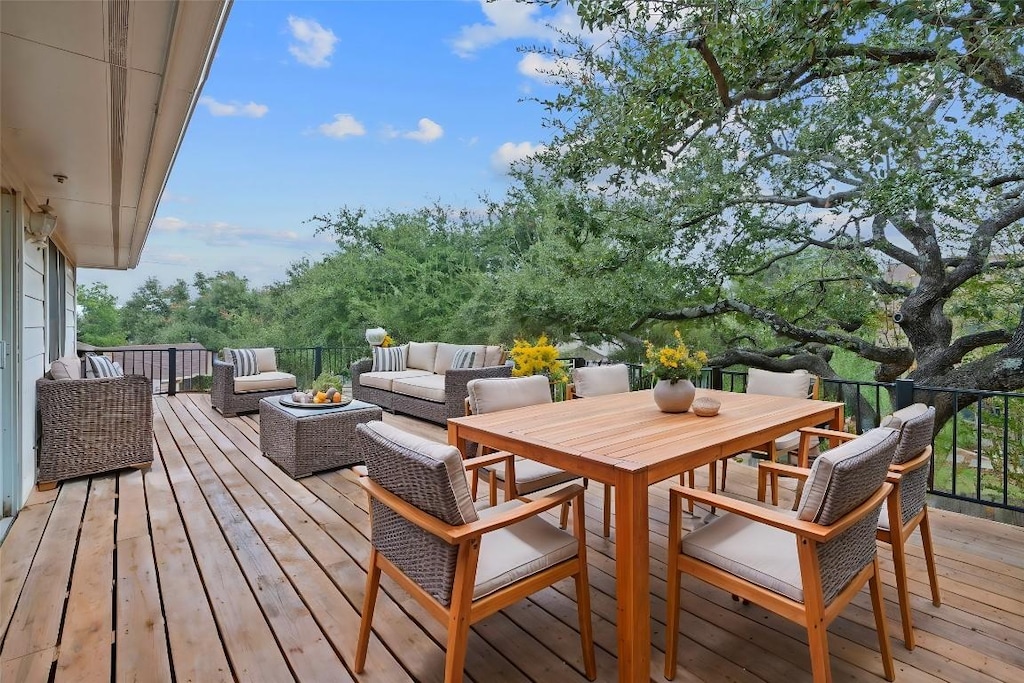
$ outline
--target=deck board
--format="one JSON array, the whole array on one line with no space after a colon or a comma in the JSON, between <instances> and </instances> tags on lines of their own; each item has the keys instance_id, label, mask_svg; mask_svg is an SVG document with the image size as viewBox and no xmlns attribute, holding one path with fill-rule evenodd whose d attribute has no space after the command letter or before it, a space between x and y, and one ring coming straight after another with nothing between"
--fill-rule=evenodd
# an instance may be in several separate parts
<instances>
[{"instance_id":1,"label":"deck board","mask_svg":"<svg viewBox=\"0 0 1024 683\"><path fill-rule=\"evenodd\" d=\"M260 453L258 415L225 419L213 410L205 394L155 398L154 435L158 456L152 468L67 482L54 492L34 495L13 526L0 553L0 676L5 681L90 680L205 681L441 681L445 630L391 581L383 580L366 671L357 677L351 671L370 546L365 495L348 469L293 480ZM910 539L909 576L919 646L911 653L902 647L890 551L880 546L886 608L899 682L1024 681L1024 529L935 509L931 517L944 605L932 606L920 541ZM678 681L802 682L811 680L804 630L753 605L743 606L712 586L684 577ZM567 579L473 626L466 666L467 681L583 681L574 586ZM602 489L596 482L588 491L586 505L592 604L599 681L616 681L615 527L609 539L601 537ZM829 629L835 681L882 680L870 602L865 590ZM663 681L668 487L661 483L650 490L652 681ZM730 467L729 495L751 498L756 483L752 467ZM443 442L444 430L419 420L386 414L385 421ZM781 500L792 501L793 489L786 481ZM706 483L706 468L698 473L698 486Z\"/></svg>"}]
</instances>

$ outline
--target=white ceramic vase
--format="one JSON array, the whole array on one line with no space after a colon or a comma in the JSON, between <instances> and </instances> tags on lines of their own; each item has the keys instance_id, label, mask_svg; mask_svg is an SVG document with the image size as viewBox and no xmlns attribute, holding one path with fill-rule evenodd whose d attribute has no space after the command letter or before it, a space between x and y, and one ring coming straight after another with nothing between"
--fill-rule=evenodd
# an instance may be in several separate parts
<instances>
[{"instance_id":1,"label":"white ceramic vase","mask_svg":"<svg viewBox=\"0 0 1024 683\"><path fill-rule=\"evenodd\" d=\"M691 381L683 379L675 382L668 380L659 380L653 390L654 401L661 411L669 413L682 413L688 411L695 397L695 387Z\"/></svg>"},{"instance_id":2,"label":"white ceramic vase","mask_svg":"<svg viewBox=\"0 0 1024 683\"><path fill-rule=\"evenodd\" d=\"M365 336L366 341L372 346L380 346L387 334L385 329L379 327L375 328L366 329Z\"/></svg>"}]
</instances>

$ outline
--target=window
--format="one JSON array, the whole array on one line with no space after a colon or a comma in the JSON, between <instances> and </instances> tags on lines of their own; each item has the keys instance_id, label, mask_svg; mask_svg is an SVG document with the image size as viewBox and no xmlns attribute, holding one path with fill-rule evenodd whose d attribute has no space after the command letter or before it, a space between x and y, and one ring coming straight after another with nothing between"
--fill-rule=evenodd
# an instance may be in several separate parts
<instances>
[{"instance_id":1,"label":"window","mask_svg":"<svg viewBox=\"0 0 1024 683\"><path fill-rule=\"evenodd\" d=\"M51 242L47 251L46 284L47 337L48 349L48 357L51 362L64 355L66 339L66 280L65 257Z\"/></svg>"}]
</instances>

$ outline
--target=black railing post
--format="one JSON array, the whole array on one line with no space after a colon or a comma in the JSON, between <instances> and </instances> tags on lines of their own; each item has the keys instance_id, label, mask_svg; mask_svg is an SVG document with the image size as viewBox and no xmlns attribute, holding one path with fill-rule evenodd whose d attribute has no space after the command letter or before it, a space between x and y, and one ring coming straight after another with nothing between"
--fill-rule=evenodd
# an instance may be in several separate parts
<instances>
[{"instance_id":1,"label":"black railing post","mask_svg":"<svg viewBox=\"0 0 1024 683\"><path fill-rule=\"evenodd\" d=\"M313 369L314 369L313 375L314 379L318 377L322 374L322 353L323 349L320 345L313 349L314 355Z\"/></svg>"},{"instance_id":2,"label":"black railing post","mask_svg":"<svg viewBox=\"0 0 1024 683\"><path fill-rule=\"evenodd\" d=\"M177 356L177 350L174 346L167 349L168 354L168 395L173 397L176 393L176 382L177 370L176 366Z\"/></svg>"},{"instance_id":3,"label":"black railing post","mask_svg":"<svg viewBox=\"0 0 1024 683\"><path fill-rule=\"evenodd\" d=\"M914 403L914 381L911 379L897 379L895 383L894 411L910 406Z\"/></svg>"},{"instance_id":4,"label":"black railing post","mask_svg":"<svg viewBox=\"0 0 1024 683\"><path fill-rule=\"evenodd\" d=\"M710 366L710 373L711 389L716 390L723 390L723 369L719 366Z\"/></svg>"}]
</instances>

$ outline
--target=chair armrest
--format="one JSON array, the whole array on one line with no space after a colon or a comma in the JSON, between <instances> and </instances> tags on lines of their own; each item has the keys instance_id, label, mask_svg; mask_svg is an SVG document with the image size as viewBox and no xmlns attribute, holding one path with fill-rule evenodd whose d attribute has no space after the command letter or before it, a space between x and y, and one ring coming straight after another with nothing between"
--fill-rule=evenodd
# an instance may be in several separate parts
<instances>
[{"instance_id":1,"label":"chair armrest","mask_svg":"<svg viewBox=\"0 0 1024 683\"><path fill-rule=\"evenodd\" d=\"M370 497L375 498L411 523L452 545L510 525L583 495L584 489L579 485L570 485L549 495L510 509L506 512L487 519L457 526L449 525L400 498L368 477L359 477L356 482L365 489Z\"/></svg>"},{"instance_id":2,"label":"chair armrest","mask_svg":"<svg viewBox=\"0 0 1024 683\"><path fill-rule=\"evenodd\" d=\"M515 455L506 451L497 451L493 453L464 459L463 464L465 469L470 471L479 469L499 462L513 459Z\"/></svg>"},{"instance_id":3,"label":"chair armrest","mask_svg":"<svg viewBox=\"0 0 1024 683\"><path fill-rule=\"evenodd\" d=\"M806 481L810 473L809 469L777 462L765 461L760 461L758 465L760 470L772 471L783 476L790 477Z\"/></svg>"},{"instance_id":4,"label":"chair armrest","mask_svg":"<svg viewBox=\"0 0 1024 683\"><path fill-rule=\"evenodd\" d=\"M754 504L713 493L676 485L670 487L670 496L685 498L710 505L764 524L772 526L821 543L829 541L859 521L874 508L880 505L894 488L891 483L884 483L875 493L854 510L849 513L840 521L830 526L804 521L769 508L763 508Z\"/></svg>"},{"instance_id":5,"label":"chair armrest","mask_svg":"<svg viewBox=\"0 0 1024 683\"><path fill-rule=\"evenodd\" d=\"M827 438L832 438L844 441L848 441L857 438L857 434L847 432L816 427L801 427L798 431L802 434Z\"/></svg>"},{"instance_id":6,"label":"chair armrest","mask_svg":"<svg viewBox=\"0 0 1024 683\"><path fill-rule=\"evenodd\" d=\"M583 497L585 490L581 484L572 484L555 491L543 497L532 500L500 514L457 527L453 527L453 532L452 536L457 542L506 527L578 498L577 504L582 505Z\"/></svg>"}]
</instances>

